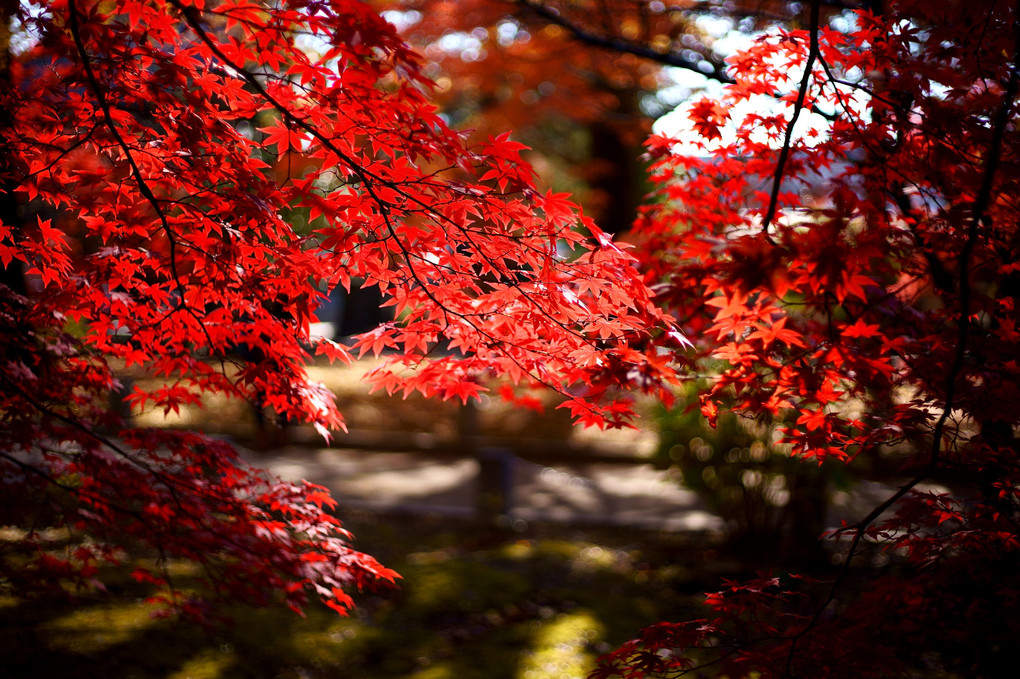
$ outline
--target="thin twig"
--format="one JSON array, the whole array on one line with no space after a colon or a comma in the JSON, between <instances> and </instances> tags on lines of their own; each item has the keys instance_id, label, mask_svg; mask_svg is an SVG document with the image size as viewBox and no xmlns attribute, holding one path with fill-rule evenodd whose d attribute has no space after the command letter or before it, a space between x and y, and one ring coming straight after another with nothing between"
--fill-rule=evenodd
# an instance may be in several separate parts
<instances>
[{"instance_id":1,"label":"thin twig","mask_svg":"<svg viewBox=\"0 0 1020 679\"><path fill-rule=\"evenodd\" d=\"M780 152L775 171L769 201L762 224L762 231L766 238L770 240L769 229L777 211L781 184L792 145L794 130L799 117L804 108L807 93L813 74L813 65L819 54L818 38L819 28L820 0L813 0L811 8L810 21L810 36L809 49L791 119L786 129L784 142Z\"/></svg>"}]
</instances>

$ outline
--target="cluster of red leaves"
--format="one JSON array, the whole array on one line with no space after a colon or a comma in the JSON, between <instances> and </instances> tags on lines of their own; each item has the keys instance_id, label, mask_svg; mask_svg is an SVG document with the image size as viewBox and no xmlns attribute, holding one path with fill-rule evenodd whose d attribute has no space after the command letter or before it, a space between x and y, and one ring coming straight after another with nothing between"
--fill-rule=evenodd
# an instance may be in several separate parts
<instances>
[{"instance_id":1,"label":"cluster of red leaves","mask_svg":"<svg viewBox=\"0 0 1020 679\"><path fill-rule=\"evenodd\" d=\"M127 430L103 407L114 382L111 359L163 379L164 386L130 395L134 407L175 411L214 393L255 400L284 417L310 422L324 433L344 425L331 395L304 373L315 309L325 293L356 278L382 289L398 319L360 338L354 352L388 352L390 365L373 376L381 388L468 399L480 390L479 375L503 376L515 385L550 385L571 397L567 406L584 422L619 426L629 417L627 406L589 399L639 373L651 390L672 377L655 350L638 351L651 330L666 325L628 254L604 237L588 242L577 227L601 234L564 196L537 192L518 145L504 135L473 151L436 115L417 57L367 4L353 0L296 0L267 4L242 0L54 0L12 9L23 47L4 72L12 86L0 92L3 183L11 200L0 224L0 259L3 263L0 470L9 525L24 527L0 559L5 577L39 583L48 576L90 578L95 558L117 558L114 546L139 541L166 556L201 561L218 596L260 602L281 596L298 609L309 592L341 610L349 602L341 587L393 575L349 548L320 488L269 481L241 465L228 445L189 434ZM57 559L32 526L61 526L91 539L85 550ZM349 362L349 346L321 340L313 351Z\"/></svg>"},{"instance_id":2,"label":"cluster of red leaves","mask_svg":"<svg viewBox=\"0 0 1020 679\"><path fill-rule=\"evenodd\" d=\"M702 409L711 420L721 406L772 424L793 453L811 463L837 460L856 469L883 469L903 484L884 502L833 535L844 564L828 578L769 589L750 583L711 598L712 621L655 627L605 659L593 676L677 676L709 666L724 676L885 676L920 667L992 677L1016 628L1020 468L1020 364L1017 360L1016 299L1020 292L1020 206L1020 138L1016 124L1020 19L1013 3L920 2L891 2L882 16L858 12L853 29L842 33L814 22L812 30L771 32L730 62L736 82L719 102L704 101L692 109L693 126L702 136L700 154L681 154L676 139L656 138L649 144L658 198L638 222L641 251L660 298L698 348L697 355L679 356L691 372L719 372ZM897 566L864 583L859 554L876 544ZM778 113L738 116L739 104L759 94L785 101ZM813 109L828 116L814 133L789 131ZM921 491L931 482L946 485L947 492ZM731 137L718 130L732 120Z\"/></svg>"}]
</instances>

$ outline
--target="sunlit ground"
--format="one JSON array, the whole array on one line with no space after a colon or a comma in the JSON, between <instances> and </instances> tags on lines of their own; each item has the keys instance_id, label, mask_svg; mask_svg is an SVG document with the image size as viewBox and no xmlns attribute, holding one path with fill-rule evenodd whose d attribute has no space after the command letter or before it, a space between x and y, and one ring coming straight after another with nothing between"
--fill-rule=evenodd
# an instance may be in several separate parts
<instances>
[{"instance_id":1,"label":"sunlit ground","mask_svg":"<svg viewBox=\"0 0 1020 679\"><path fill-rule=\"evenodd\" d=\"M329 486L341 500L343 521L357 536L356 546L403 574L398 589L354 595L360 607L347 619L325 608L311 608L304 619L281 607L253 610L235 606L224 612L232 619L207 629L193 622L154 617L144 600L151 592L129 577L131 563L106 573L107 593L84 593L75 601L0 599L0 678L46 677L169 679L198 678L511 679L582 679L594 667L595 659L656 621L698 618L703 592L715 590L722 578L753 574L763 554L728 561L720 517L706 510L705 499L677 485L678 478L652 475L647 464L658 442L652 417L637 430L611 433L573 429L563 410L540 416L486 398L473 412L473 435L517 443L520 456L512 469L512 518L499 529L465 519L474 514L480 462L464 444L464 411L457 404L370 395L358 379L363 369L314 367L312 375L335 391L356 435L374 451L330 448L298 426L275 430L282 440L259 439L273 427L260 429L250 404L210 400L204 410L185 409L167 423L160 412L135 413L137 425L198 427L256 450L245 457L283 477L310 480ZM846 517L863 503L847 490L836 494L829 508ZM187 564L175 563L177 586L187 588ZM592 464L583 450L595 450L611 461ZM682 442L707 433L677 432ZM726 451L736 443L722 438L716 444ZM879 497L889 490L875 483Z\"/></svg>"},{"instance_id":2,"label":"sunlit ground","mask_svg":"<svg viewBox=\"0 0 1020 679\"><path fill-rule=\"evenodd\" d=\"M12 597L0 601L0 653L3 677L97 677L141 678L327 677L445 679L573 679L585 676L598 656L653 621L691 616L702 597L697 593L731 565L718 561L712 545L674 536L548 528L519 533L430 520L393 522L367 515L347 521L359 535L358 547L376 555L404 576L399 589L356 596L361 608L348 619L316 607L303 619L282 608L228 610L233 620L210 629L175 619L155 619L144 602L145 588L127 578L128 569L113 572L108 595L86 595L76 602L24 601ZM187 568L179 565L179 580L186 582Z\"/></svg>"}]
</instances>

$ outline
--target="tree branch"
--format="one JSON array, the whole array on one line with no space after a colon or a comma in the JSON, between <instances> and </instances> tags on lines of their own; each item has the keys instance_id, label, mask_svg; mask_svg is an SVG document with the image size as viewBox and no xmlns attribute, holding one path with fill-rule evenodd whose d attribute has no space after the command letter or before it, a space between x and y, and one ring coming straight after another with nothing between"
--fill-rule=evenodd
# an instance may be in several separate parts
<instances>
[{"instance_id":1,"label":"tree branch","mask_svg":"<svg viewBox=\"0 0 1020 679\"><path fill-rule=\"evenodd\" d=\"M804 108L806 96L812 76L813 65L819 54L818 38L820 15L820 0L813 0L811 8L810 21L810 36L809 49L791 119L786 129L784 141L778 159L771 189L769 201L762 224L762 231L766 238L770 240L769 229L777 211L781 183L792 145L794 129L800 115Z\"/></svg>"},{"instance_id":2,"label":"tree branch","mask_svg":"<svg viewBox=\"0 0 1020 679\"><path fill-rule=\"evenodd\" d=\"M567 31L575 39L584 44L618 53L637 56L665 66L675 67L694 72L723 84L735 84L735 79L729 75L724 61L703 54L703 59L694 60L684 57L683 53L656 50L642 42L597 34L566 18L555 9L535 0L511 0L516 4L540 18ZM815 106L811 106L812 112L830 121L835 119L834 115L821 110ZM712 66L711 70L703 70L701 65L706 63ZM782 95L778 92L770 95L779 100ZM826 5L843 6L837 3L825 2Z\"/></svg>"},{"instance_id":3,"label":"tree branch","mask_svg":"<svg viewBox=\"0 0 1020 679\"><path fill-rule=\"evenodd\" d=\"M696 60L689 59L681 53L655 50L645 43L597 34L565 18L556 10L534 0L514 0L517 5L546 21L567 31L573 38L585 44L619 53L630 54L667 66L675 67L695 72L722 83L733 83L734 79L727 74L725 64L719 60L707 58ZM711 64L711 70L704 70L700 64Z\"/></svg>"},{"instance_id":4,"label":"tree branch","mask_svg":"<svg viewBox=\"0 0 1020 679\"><path fill-rule=\"evenodd\" d=\"M206 327L203 318L187 303L185 286L180 276L177 259L177 249L178 239L156 197L142 173L127 143L118 129L112 115L109 103L92 66L91 60L81 37L77 6L74 0L70 1L68 8L69 16L69 28L76 48L81 59L86 78L101 110L107 128L124 155L140 193L153 209L167 238L170 272L180 298L177 303L177 308L183 310L193 318L205 336L211 351L215 351L222 356Z\"/></svg>"}]
</instances>

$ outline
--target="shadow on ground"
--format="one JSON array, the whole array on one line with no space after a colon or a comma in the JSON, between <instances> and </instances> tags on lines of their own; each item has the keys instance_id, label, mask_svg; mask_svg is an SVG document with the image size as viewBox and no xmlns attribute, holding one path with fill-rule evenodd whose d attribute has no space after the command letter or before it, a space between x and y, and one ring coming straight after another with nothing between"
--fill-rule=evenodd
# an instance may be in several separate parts
<instances>
[{"instance_id":1,"label":"shadow on ground","mask_svg":"<svg viewBox=\"0 0 1020 679\"><path fill-rule=\"evenodd\" d=\"M315 607L303 618L281 608L229 610L233 620L208 628L172 619L154 619L144 601L147 591L119 570L107 595L83 597L76 602L2 600L0 604L0 646L4 677L155 678L299 678L356 677L363 679L537 679L586 676L598 655L653 621L694 615L701 591L715 583L721 567L711 543L672 535L637 535L633 531L589 530L531 526L526 532L480 528L472 523L438 517L394 522L366 512L351 512L346 522L362 538L356 545L397 569L404 576L400 588L356 596L360 608L348 619Z\"/></svg>"}]
</instances>

